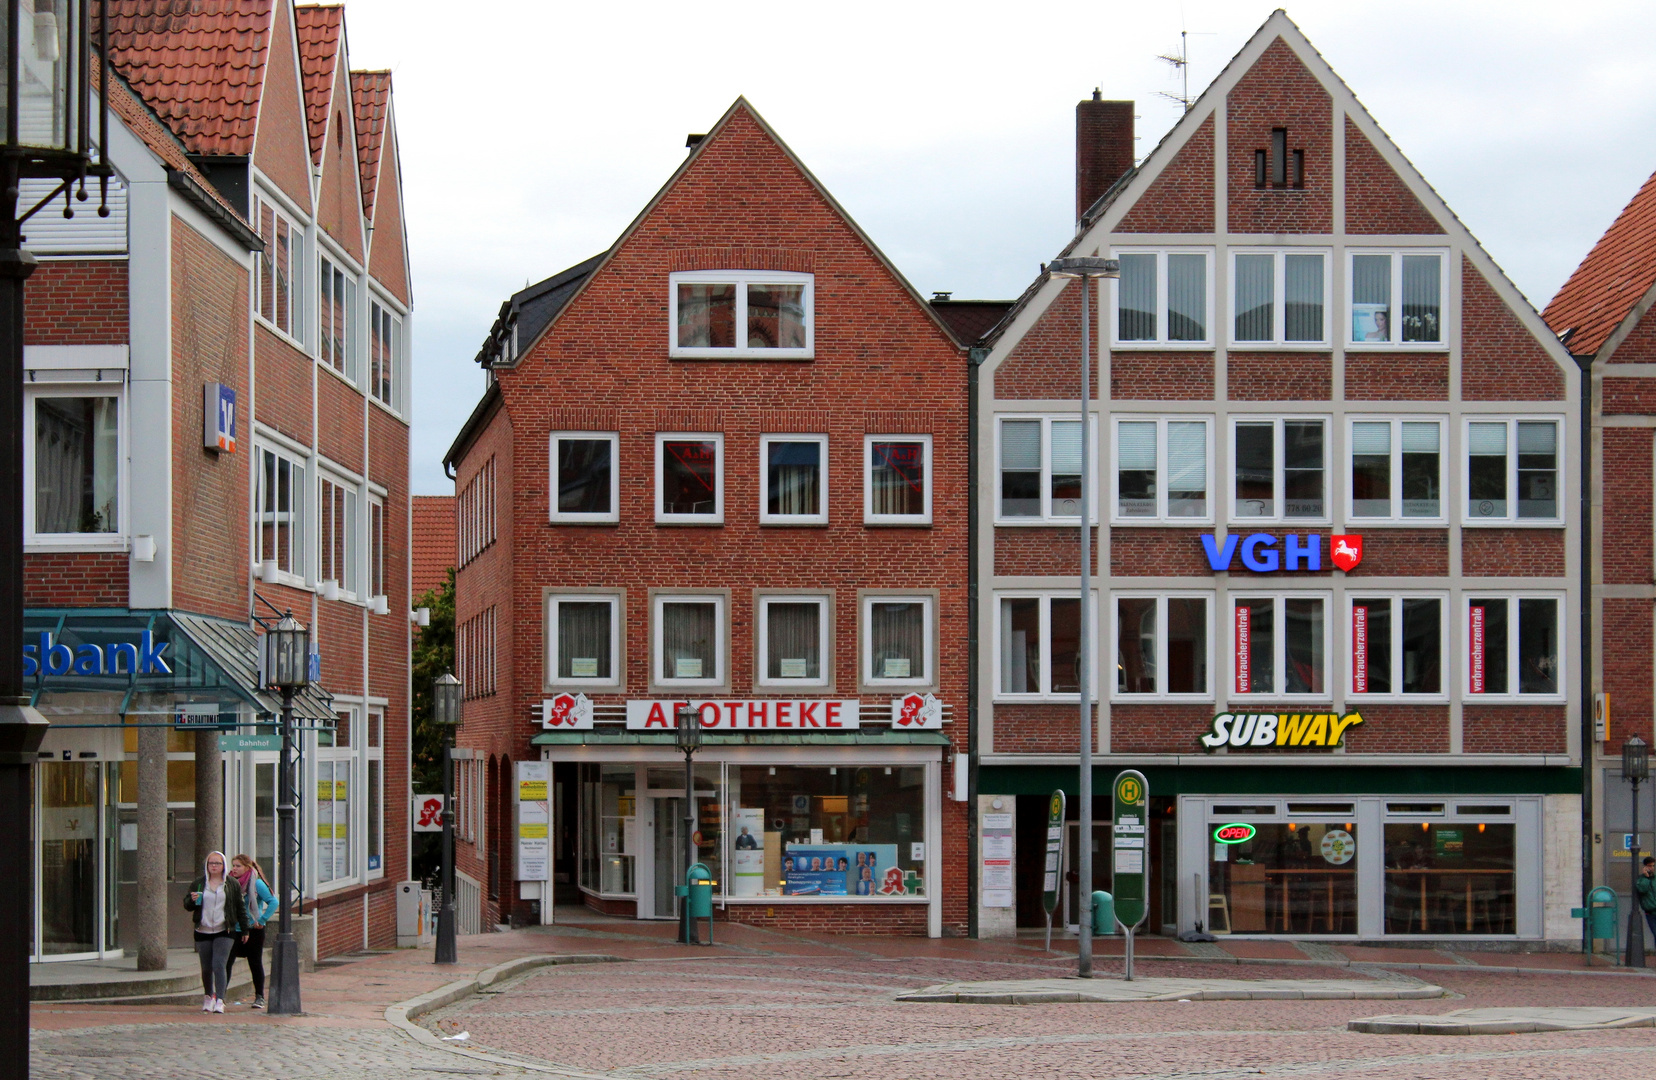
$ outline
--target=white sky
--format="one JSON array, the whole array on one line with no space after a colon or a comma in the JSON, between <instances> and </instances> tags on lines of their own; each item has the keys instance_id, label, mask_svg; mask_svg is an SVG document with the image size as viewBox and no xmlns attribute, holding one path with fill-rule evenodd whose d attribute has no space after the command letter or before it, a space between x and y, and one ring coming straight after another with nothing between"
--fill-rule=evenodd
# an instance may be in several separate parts
<instances>
[{"instance_id":1,"label":"white sky","mask_svg":"<svg viewBox=\"0 0 1656 1080\"><path fill-rule=\"evenodd\" d=\"M895 1L762 5L394 0L347 0L352 66L393 68L415 290L413 491L451 493L440 459L484 387L473 359L502 299L607 247L683 159L685 134L705 131L743 93L923 294L951 289L956 298L1015 298L1073 228L1073 105L1092 91L1138 101L1141 158L1177 119L1178 106L1155 95L1179 85L1158 54L1177 50L1181 24L1190 31L1190 90L1198 95L1272 11L1270 0L1002 4ZM1632 0L1558 2L1445 0L1311 0L1287 10L1378 121L1536 306L1542 307L1656 165L1656 33L1649 4Z\"/></svg>"}]
</instances>

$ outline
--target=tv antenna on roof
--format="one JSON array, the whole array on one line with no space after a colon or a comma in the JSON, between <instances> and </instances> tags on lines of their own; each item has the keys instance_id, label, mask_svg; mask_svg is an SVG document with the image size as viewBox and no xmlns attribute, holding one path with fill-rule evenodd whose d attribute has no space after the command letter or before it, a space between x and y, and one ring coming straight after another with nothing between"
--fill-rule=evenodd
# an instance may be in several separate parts
<instances>
[{"instance_id":1,"label":"tv antenna on roof","mask_svg":"<svg viewBox=\"0 0 1656 1080\"><path fill-rule=\"evenodd\" d=\"M1178 94L1161 91L1156 92L1159 96L1179 104L1185 112L1189 111L1193 100L1189 95L1188 74L1189 61L1188 56L1188 37L1192 33L1181 28L1181 40L1178 54L1160 54L1157 58L1169 64L1180 76L1182 81L1182 91ZM1201 36L1217 36L1207 32L1194 32Z\"/></svg>"}]
</instances>

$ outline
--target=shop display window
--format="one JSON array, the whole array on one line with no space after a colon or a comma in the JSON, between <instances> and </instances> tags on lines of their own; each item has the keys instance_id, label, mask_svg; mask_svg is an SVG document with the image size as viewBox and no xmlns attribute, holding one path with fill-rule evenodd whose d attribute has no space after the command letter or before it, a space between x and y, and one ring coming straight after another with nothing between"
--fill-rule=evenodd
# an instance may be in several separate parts
<instances>
[{"instance_id":1,"label":"shop display window","mask_svg":"<svg viewBox=\"0 0 1656 1080\"><path fill-rule=\"evenodd\" d=\"M636 770L633 765L581 765L581 836L580 885L586 889L607 895L635 895L636 856L639 849L636 788Z\"/></svg>"},{"instance_id":2,"label":"shop display window","mask_svg":"<svg viewBox=\"0 0 1656 1080\"><path fill-rule=\"evenodd\" d=\"M1466 821L1429 821L1421 822L1388 822L1385 826L1385 933L1390 934L1513 934L1515 930L1515 861L1516 827L1512 822Z\"/></svg>"},{"instance_id":3,"label":"shop display window","mask_svg":"<svg viewBox=\"0 0 1656 1080\"><path fill-rule=\"evenodd\" d=\"M1300 822L1252 823L1243 820L1216 822L1212 827L1209 878L1209 909L1213 929L1235 933L1350 934L1357 933L1357 828L1355 822Z\"/></svg>"}]
</instances>

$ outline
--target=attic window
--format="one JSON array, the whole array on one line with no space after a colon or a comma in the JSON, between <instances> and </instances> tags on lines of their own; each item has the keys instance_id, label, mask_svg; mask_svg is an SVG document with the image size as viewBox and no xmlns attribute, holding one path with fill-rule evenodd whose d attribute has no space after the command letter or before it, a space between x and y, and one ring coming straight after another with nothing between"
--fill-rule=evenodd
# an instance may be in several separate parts
<instances>
[{"instance_id":1,"label":"attic window","mask_svg":"<svg viewBox=\"0 0 1656 1080\"><path fill-rule=\"evenodd\" d=\"M712 270L673 273L670 277L669 296L670 318L669 356L710 359L809 359L812 355L814 333L813 300L814 276L807 273L743 270Z\"/></svg>"},{"instance_id":2,"label":"attic window","mask_svg":"<svg viewBox=\"0 0 1656 1080\"><path fill-rule=\"evenodd\" d=\"M1304 149L1288 149L1287 128L1272 128L1269 150L1259 148L1255 152L1255 189L1304 189Z\"/></svg>"}]
</instances>

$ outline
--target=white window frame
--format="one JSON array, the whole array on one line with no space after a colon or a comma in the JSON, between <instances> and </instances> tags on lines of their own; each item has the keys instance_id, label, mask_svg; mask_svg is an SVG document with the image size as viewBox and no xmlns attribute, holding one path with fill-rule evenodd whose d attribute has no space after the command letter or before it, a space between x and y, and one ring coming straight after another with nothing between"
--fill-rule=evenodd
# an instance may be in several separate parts
<instances>
[{"instance_id":1,"label":"white window frame","mask_svg":"<svg viewBox=\"0 0 1656 1080\"><path fill-rule=\"evenodd\" d=\"M27 551L124 551L128 549L131 533L129 497L129 396L124 382L28 383L24 389L23 442L24 542ZM116 401L117 452L116 501L117 529L109 533L40 533L36 531L36 488L35 405L40 398L83 398L110 397Z\"/></svg>"},{"instance_id":2,"label":"white window frame","mask_svg":"<svg viewBox=\"0 0 1656 1080\"><path fill-rule=\"evenodd\" d=\"M829 473L829 437L825 434L801 434L774 433L760 435L759 452L759 520L762 525L828 525ZM819 514L773 514L769 512L769 475L768 452L772 443L816 443L819 447Z\"/></svg>"},{"instance_id":3,"label":"white window frame","mask_svg":"<svg viewBox=\"0 0 1656 1080\"><path fill-rule=\"evenodd\" d=\"M662 524L723 525L725 516L725 447L723 434L714 432L659 432L655 434L654 465L654 505L656 522ZM713 441L715 448L715 508L712 514L687 514L667 513L664 509L664 445L670 441Z\"/></svg>"},{"instance_id":4,"label":"white window frame","mask_svg":"<svg viewBox=\"0 0 1656 1080\"><path fill-rule=\"evenodd\" d=\"M399 416L404 412L408 398L407 373L407 317L399 308L378 292L368 291L368 326L365 338L369 352L362 366L368 398ZM388 398L380 396L379 387L373 377L375 333L380 320L385 320L392 332L384 344L387 353L386 364L392 381Z\"/></svg>"},{"instance_id":5,"label":"white window frame","mask_svg":"<svg viewBox=\"0 0 1656 1080\"><path fill-rule=\"evenodd\" d=\"M340 600L355 603L366 601L366 595L361 587L366 561L363 550L366 532L364 491L361 484L335 469L324 467L317 469L317 483L311 487L319 500L311 506L316 509L314 534L315 540L314 553L318 587L323 588L326 580L334 580L338 587ZM324 482L344 491L346 508L344 569L346 576L338 579L321 578L324 545L327 538L324 533L325 525L320 503Z\"/></svg>"},{"instance_id":6,"label":"white window frame","mask_svg":"<svg viewBox=\"0 0 1656 1080\"><path fill-rule=\"evenodd\" d=\"M1214 324L1218 314L1215 304L1216 249L1210 246L1135 246L1112 249L1108 257L1119 260L1123 255L1152 254L1156 256L1156 284L1157 288L1156 337L1148 340L1120 340L1119 335L1119 279L1109 279L1109 301L1107 312L1110 348L1122 350L1149 349L1160 351L1195 350L1211 350L1215 348ZM1201 254L1205 256L1205 337L1200 341L1169 341L1168 315L1167 258L1170 254Z\"/></svg>"},{"instance_id":7,"label":"white window frame","mask_svg":"<svg viewBox=\"0 0 1656 1080\"><path fill-rule=\"evenodd\" d=\"M669 356L675 358L696 358L809 359L814 356L814 274L782 271L729 269L673 272L669 276L669 302L668 337ZM678 345L678 326L679 318L678 285L699 283L731 284L736 287L735 325L739 344L732 347L682 347ZM803 285L802 299L805 327L805 348L756 348L745 345L745 331L748 319L748 285Z\"/></svg>"},{"instance_id":8,"label":"white window frame","mask_svg":"<svg viewBox=\"0 0 1656 1080\"><path fill-rule=\"evenodd\" d=\"M1259 413L1255 414L1232 414L1228 427L1228 459L1231 465L1227 495L1230 522L1241 524L1282 524L1312 526L1330 524L1334 497L1332 489L1336 480L1332 472L1333 455L1332 450L1334 423L1330 415L1294 414L1283 415ZM1286 516L1285 469L1285 422L1322 422L1324 435L1323 455L1324 513L1318 516ZM1241 513L1242 502L1237 495L1238 482L1236 440L1237 427L1243 423L1272 423L1274 428L1274 482L1276 514L1263 516L1250 516Z\"/></svg>"},{"instance_id":9,"label":"white window frame","mask_svg":"<svg viewBox=\"0 0 1656 1080\"><path fill-rule=\"evenodd\" d=\"M932 519L934 481L933 468L933 443L931 435L897 434L866 434L864 438L863 458L864 520L865 525L931 525ZM922 446L924 476L923 493L924 511L919 514L875 514L873 507L873 464L872 449L875 444L885 442L920 442Z\"/></svg>"},{"instance_id":10,"label":"white window frame","mask_svg":"<svg viewBox=\"0 0 1656 1080\"><path fill-rule=\"evenodd\" d=\"M267 251L273 250L274 236L266 240L260 232L263 209L268 207L278 219L286 220L292 241L289 250L289 326L285 327L263 314L262 305L264 286L264 253L256 253L254 260L252 311L254 318L298 348L308 353L300 336L306 323L306 310L303 304L306 286L301 270L310 263L305 254L305 226L299 223L297 217L286 209L282 202L261 188L256 188L253 199L254 232L267 242ZM277 227L273 218L273 231Z\"/></svg>"},{"instance_id":11,"label":"white window frame","mask_svg":"<svg viewBox=\"0 0 1656 1080\"><path fill-rule=\"evenodd\" d=\"M1218 674L1215 663L1216 637L1216 594L1211 591L1164 591L1123 590L1111 592L1108 597L1108 657L1119 658L1121 634L1118 599L1154 599L1156 603L1156 674L1157 690L1150 693L1135 693L1118 690L1115 677L1110 680L1110 699L1123 702L1170 701L1210 702L1216 699ZM1208 690L1197 693L1171 693L1166 690L1168 669L1167 602L1171 599L1198 599L1204 601L1206 609L1206 666Z\"/></svg>"},{"instance_id":12,"label":"white window frame","mask_svg":"<svg viewBox=\"0 0 1656 1080\"><path fill-rule=\"evenodd\" d=\"M363 800L365 825L363 829L363 874L368 881L385 877L387 836L385 823L388 800L384 754L386 734L385 725L386 706L372 705L366 710L363 746ZM369 840L373 832L372 823L369 817L368 778L376 762L379 766L380 806L378 867L370 865L376 854L368 850ZM379 732L379 746L374 746L368 734L377 724Z\"/></svg>"},{"instance_id":13,"label":"white window frame","mask_svg":"<svg viewBox=\"0 0 1656 1080\"><path fill-rule=\"evenodd\" d=\"M1216 521L1215 508L1219 500L1214 467L1214 421L1211 415L1155 414L1117 414L1112 416L1109 452L1109 481L1110 521L1112 525L1211 525ZM1208 512L1201 516L1169 516L1168 511L1168 459L1167 424L1171 422L1201 422L1205 428L1205 462ZM1120 512L1119 441L1120 425L1124 422L1152 422L1156 423L1157 513L1153 516L1124 516Z\"/></svg>"},{"instance_id":14,"label":"white window frame","mask_svg":"<svg viewBox=\"0 0 1656 1080\"><path fill-rule=\"evenodd\" d=\"M625 664L622 652L622 625L624 618L624 596L618 592L556 592L548 594L545 613L546 629L544 637L546 644L544 685L549 688L558 687L614 688L622 685ZM561 677L558 670L559 644L559 605L564 602L590 603L607 602L610 606L610 655L612 670L610 677Z\"/></svg>"},{"instance_id":15,"label":"white window frame","mask_svg":"<svg viewBox=\"0 0 1656 1080\"><path fill-rule=\"evenodd\" d=\"M651 682L660 687L705 688L724 687L730 683L729 661L730 607L728 597L722 593L711 592L707 593L658 593L651 598ZM679 603L710 603L715 605L715 652L718 668L716 677L686 678L666 678L664 631L664 605Z\"/></svg>"},{"instance_id":16,"label":"white window frame","mask_svg":"<svg viewBox=\"0 0 1656 1080\"><path fill-rule=\"evenodd\" d=\"M1080 514L1055 514L1052 510L1051 484L1052 470L1052 449L1051 428L1054 423L1078 423L1078 416L1074 414L1008 413L996 415L994 456L995 468L995 524L1012 526L1049 524L1054 523L1079 524ZM1007 516L1002 509L1003 492L1002 437L1004 425L1008 422L1035 422L1041 423L1040 477L1041 511L1038 516ZM1097 450L1098 446L1098 415L1089 412L1087 450L1093 459L1088 471L1091 510L1090 519L1093 524L1099 523Z\"/></svg>"},{"instance_id":17,"label":"white window frame","mask_svg":"<svg viewBox=\"0 0 1656 1080\"><path fill-rule=\"evenodd\" d=\"M794 688L822 688L832 685L834 644L831 632L832 596L825 593L766 593L756 597L755 628L756 685L775 690ZM815 603L818 607L818 621L819 676L815 678L768 677L768 632L769 606L774 603Z\"/></svg>"},{"instance_id":18,"label":"white window frame","mask_svg":"<svg viewBox=\"0 0 1656 1080\"><path fill-rule=\"evenodd\" d=\"M317 253L318 276L315 283L317 291L315 300L316 330L314 355L318 363L354 386L360 383L358 334L360 283L357 273L349 268L344 259L330 250L324 248ZM324 266L342 276L346 287L344 347L343 367L338 367L324 354L323 339L324 314L321 291Z\"/></svg>"},{"instance_id":19,"label":"white window frame","mask_svg":"<svg viewBox=\"0 0 1656 1080\"><path fill-rule=\"evenodd\" d=\"M1564 703L1567 699L1570 687L1568 681L1568 633L1570 614L1567 595L1561 591L1514 591L1496 588L1483 590L1464 586L1454 608L1459 612L1460 630L1454 638L1460 641L1458 664L1463 672L1460 688L1465 703ZM1552 694L1524 693L1515 688L1503 693L1473 693L1472 682L1470 607L1473 599L1504 599L1508 606L1508 663L1509 685L1516 687L1519 683L1520 637L1518 622L1520 600L1539 599L1556 601L1557 620L1555 631L1558 644L1558 671L1555 681L1559 689Z\"/></svg>"},{"instance_id":20,"label":"white window frame","mask_svg":"<svg viewBox=\"0 0 1656 1080\"><path fill-rule=\"evenodd\" d=\"M994 700L1009 702L1032 701L1080 702L1079 692L1054 692L1050 689L1052 682L1051 641L1051 602L1055 599L1076 601L1078 589L1034 590L996 590L993 595L994 627L993 649L994 679ZM1042 685L1037 691L1020 693L1006 691L1001 684L1004 661L1002 615L1002 602L1006 600L1031 600L1039 600L1039 643ZM1093 629L1091 655L1087 657L1091 701L1099 701L1099 671L1097 641L1099 591L1089 590L1089 601Z\"/></svg>"},{"instance_id":21,"label":"white window frame","mask_svg":"<svg viewBox=\"0 0 1656 1080\"><path fill-rule=\"evenodd\" d=\"M365 496L365 525L367 538L365 549L366 562L365 579L367 596L371 598L388 596L389 584L385 574L385 495L370 489Z\"/></svg>"},{"instance_id":22,"label":"white window frame","mask_svg":"<svg viewBox=\"0 0 1656 1080\"><path fill-rule=\"evenodd\" d=\"M1510 528L1540 527L1555 528L1565 524L1568 493L1566 446L1568 427L1565 417L1558 415L1464 414L1461 421L1459 450L1461 490L1458 497L1461 504L1460 519L1464 526L1496 526ZM1557 433L1555 474L1557 515L1551 518L1518 517L1518 462L1517 439L1519 422L1546 422L1555 424ZM1470 511L1470 426L1475 423L1504 423L1507 427L1507 514L1503 516L1473 516Z\"/></svg>"},{"instance_id":23,"label":"white window frame","mask_svg":"<svg viewBox=\"0 0 1656 1080\"><path fill-rule=\"evenodd\" d=\"M315 530L312 511L317 506L309 501L316 488L317 467L305 452L261 433L254 441L253 480L249 487L253 503L252 522L253 533L249 546L254 573L262 571L260 540L262 508L260 504L261 486L263 481L262 454L271 453L280 461L285 460L299 472L300 488L293 495L293 503L299 507L300 519L295 529L291 521L294 511L288 511L291 529L290 550L295 553L296 570L277 565L275 569L275 581L297 588L310 589L312 580L311 573L316 564L312 540Z\"/></svg>"},{"instance_id":24,"label":"white window frame","mask_svg":"<svg viewBox=\"0 0 1656 1080\"><path fill-rule=\"evenodd\" d=\"M1452 692L1452 654L1454 635L1450 632L1453 604L1449 594L1441 591L1399 591L1383 588L1365 590L1348 584L1343 609L1341 666L1345 672L1343 696L1354 701L1369 702L1416 702L1439 703L1450 701ZM1399 689L1386 693L1356 691L1355 633L1353 623L1353 611L1356 599L1384 599L1391 603L1391 678L1393 687L1402 687L1403 635L1402 602L1406 600L1436 600L1440 602L1439 650L1440 690L1434 693L1406 693Z\"/></svg>"},{"instance_id":25,"label":"white window frame","mask_svg":"<svg viewBox=\"0 0 1656 1080\"><path fill-rule=\"evenodd\" d=\"M364 707L360 702L348 703L336 699L333 708L337 719L341 713L349 716L350 744L346 749L335 746L322 747L319 738L314 749L313 766L306 771L312 812L309 818L313 841L309 844L316 894L321 895L357 884L364 880L363 866L366 862L366 801L363 745L365 734L361 721ZM339 765L346 765L346 874L324 881L322 877L322 849L314 830L320 824L318 790L320 766L325 762L331 763L332 782L337 784ZM336 817L330 824L336 830L339 823Z\"/></svg>"},{"instance_id":26,"label":"white window frame","mask_svg":"<svg viewBox=\"0 0 1656 1080\"><path fill-rule=\"evenodd\" d=\"M1227 660L1223 666L1228 678L1226 697L1238 702L1285 701L1325 702L1334 698L1340 664L1334 651L1336 640L1334 625L1336 608L1331 591L1236 589L1225 596L1226 616L1223 621ZM1318 599L1324 604L1323 677L1326 690L1319 694L1290 694L1279 690L1268 693L1241 693L1236 688L1235 600L1271 599L1274 603L1273 682L1278 688L1286 685L1286 636L1285 601L1291 599Z\"/></svg>"},{"instance_id":27,"label":"white window frame","mask_svg":"<svg viewBox=\"0 0 1656 1080\"><path fill-rule=\"evenodd\" d=\"M1447 417L1440 416L1389 415L1347 415L1344 435L1342 483L1344 487L1344 510L1347 521L1353 528L1392 524L1408 526L1447 525L1449 518L1448 506L1450 499L1447 464L1450 454L1449 427ZM1433 423L1439 427L1439 467L1440 513L1434 516L1403 516L1402 511L1402 427L1403 423ZM1391 424L1390 479L1390 500L1394 512L1384 516L1359 515L1355 512L1354 455L1354 425L1358 423L1373 423L1384 422Z\"/></svg>"},{"instance_id":28,"label":"white window frame","mask_svg":"<svg viewBox=\"0 0 1656 1080\"><path fill-rule=\"evenodd\" d=\"M877 690L887 688L923 688L937 686L937 597L927 593L881 592L866 592L859 599L859 665L862 685ZM899 677L876 676L873 670L872 607L874 603L920 603L923 608L923 634L926 668L923 676Z\"/></svg>"},{"instance_id":29,"label":"white window frame","mask_svg":"<svg viewBox=\"0 0 1656 1080\"><path fill-rule=\"evenodd\" d=\"M1325 351L1332 347L1329 323L1334 311L1332 303L1332 250L1327 248L1271 247L1233 247L1228 250L1229 290L1226 318L1228 348L1240 350L1304 351ZM1286 339L1286 259L1288 255L1304 256L1317 255L1323 259L1323 333L1318 341L1290 341ZM1273 337L1268 340L1243 340L1236 337L1236 321L1238 313L1236 260L1238 255L1273 255Z\"/></svg>"},{"instance_id":30,"label":"white window frame","mask_svg":"<svg viewBox=\"0 0 1656 1080\"><path fill-rule=\"evenodd\" d=\"M1443 352L1449 349L1449 319L1450 269L1449 250L1441 247L1411 248L1347 248L1345 254L1345 302L1342 306L1344 320L1342 340L1347 350L1370 351L1424 351ZM1430 342L1407 342L1402 340L1402 256L1436 256L1440 262L1439 340ZM1388 328L1390 341L1352 341L1354 305L1354 257L1361 255L1387 255L1391 257L1391 315Z\"/></svg>"},{"instance_id":31,"label":"white window frame","mask_svg":"<svg viewBox=\"0 0 1656 1080\"><path fill-rule=\"evenodd\" d=\"M619 521L619 433L596 431L552 431L549 436L549 521L561 524L612 524ZM563 512L558 509L559 491L559 444L561 440L582 441L608 441L610 445L610 513ZM658 489L657 501L658 513L660 504L659 467L660 443L658 439Z\"/></svg>"}]
</instances>

